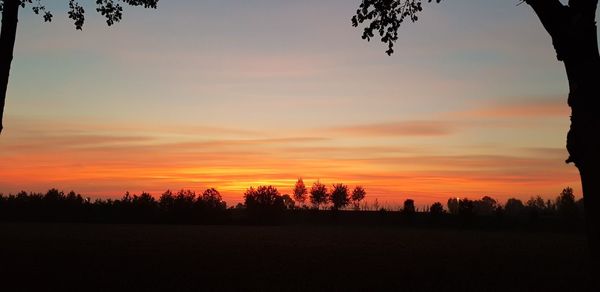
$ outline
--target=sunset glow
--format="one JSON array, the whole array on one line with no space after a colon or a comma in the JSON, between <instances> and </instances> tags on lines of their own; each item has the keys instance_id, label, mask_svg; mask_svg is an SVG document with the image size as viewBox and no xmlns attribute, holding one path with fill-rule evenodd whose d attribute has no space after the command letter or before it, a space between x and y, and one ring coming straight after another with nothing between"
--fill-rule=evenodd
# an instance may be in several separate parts
<instances>
[{"instance_id":1,"label":"sunset glow","mask_svg":"<svg viewBox=\"0 0 600 292\"><path fill-rule=\"evenodd\" d=\"M562 66L557 61L549 39L530 8L515 7L515 1L448 1L432 6L417 26L406 26L394 56L387 57L381 44L364 42L349 21L359 1L242 1L167 1L156 11L128 10L123 22L107 29L99 16L90 16L83 33L75 30L63 16L46 25L29 12L22 14L7 99L5 129L0 138L0 192L7 194L22 190L42 192L53 187L101 198L120 197L124 192L161 194L164 190L217 188L230 206L241 201L244 190L251 186L274 185L283 193L289 193L300 176L308 186L315 181L365 186L368 199L392 206L412 197L419 206L451 197L478 198L488 194L504 203L509 196L524 199L537 195L554 199L568 185L580 196L580 184L575 166L566 164L565 136L569 126L569 109L566 103L567 87ZM66 8L55 6L58 15Z\"/></svg>"}]
</instances>

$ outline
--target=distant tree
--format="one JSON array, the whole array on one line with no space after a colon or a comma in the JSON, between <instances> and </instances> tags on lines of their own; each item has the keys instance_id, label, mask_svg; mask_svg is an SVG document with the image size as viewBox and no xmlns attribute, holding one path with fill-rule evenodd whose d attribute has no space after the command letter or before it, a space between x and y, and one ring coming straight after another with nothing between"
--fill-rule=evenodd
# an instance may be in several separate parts
<instances>
[{"instance_id":1,"label":"distant tree","mask_svg":"<svg viewBox=\"0 0 600 292\"><path fill-rule=\"evenodd\" d=\"M251 187L244 194L245 205L248 210L268 211L275 210L284 210L285 208L284 200L278 190L274 187L269 185L270 186L260 186L255 189Z\"/></svg>"},{"instance_id":2,"label":"distant tree","mask_svg":"<svg viewBox=\"0 0 600 292\"><path fill-rule=\"evenodd\" d=\"M523 214L525 207L522 201L518 199L514 198L509 198L506 203L504 208L505 210L505 214L509 216L517 216Z\"/></svg>"},{"instance_id":3,"label":"distant tree","mask_svg":"<svg viewBox=\"0 0 600 292\"><path fill-rule=\"evenodd\" d=\"M442 203L438 202L435 202L430 206L429 211L430 215L435 216L440 216L445 213Z\"/></svg>"},{"instance_id":4,"label":"distant tree","mask_svg":"<svg viewBox=\"0 0 600 292\"><path fill-rule=\"evenodd\" d=\"M285 208L285 209L290 210L291 210L295 209L295 203L293 199L292 199L290 195L286 194L285 193L282 197Z\"/></svg>"},{"instance_id":5,"label":"distant tree","mask_svg":"<svg viewBox=\"0 0 600 292\"><path fill-rule=\"evenodd\" d=\"M355 210L359 210L360 208L360 202L366 197L366 193L365 189L361 186L356 186L353 191L351 196L351 200L353 205L353 209Z\"/></svg>"},{"instance_id":6,"label":"distant tree","mask_svg":"<svg viewBox=\"0 0 600 292\"><path fill-rule=\"evenodd\" d=\"M214 188L209 188L204 191L202 195L198 199L198 203L203 207L201 208L211 209L222 210L226 209L226 203L222 198L221 194Z\"/></svg>"},{"instance_id":7,"label":"distant tree","mask_svg":"<svg viewBox=\"0 0 600 292\"><path fill-rule=\"evenodd\" d=\"M459 199L457 198L451 198L449 199L448 200L447 205L449 212L449 213L455 215L459 213Z\"/></svg>"},{"instance_id":8,"label":"distant tree","mask_svg":"<svg viewBox=\"0 0 600 292\"><path fill-rule=\"evenodd\" d=\"M42 0L0 0L0 10L2 13L2 25L0 35L0 133L2 132L3 126L3 116L7 89L11 64L13 57L17 29L19 9L29 6L35 14L41 14L45 22L50 22L54 15L47 9ZM96 11L106 18L107 25L110 26L121 20L123 10L121 3L127 4L133 6L142 6L146 8L156 8L159 0L96 0ZM68 0L69 8L68 17L73 20L76 29L81 30L83 26L85 18L85 11L79 0ZM67 0L61 0L66 4ZM51 1L56 3L56 0Z\"/></svg>"},{"instance_id":9,"label":"distant tree","mask_svg":"<svg viewBox=\"0 0 600 292\"><path fill-rule=\"evenodd\" d=\"M154 197L149 194L149 193L144 192L138 196L134 195L131 201L134 206L139 207L145 208L146 207L152 207L157 203Z\"/></svg>"},{"instance_id":10,"label":"distant tree","mask_svg":"<svg viewBox=\"0 0 600 292\"><path fill-rule=\"evenodd\" d=\"M53 188L48 191L44 197L44 200L47 201L53 202L62 200L64 197L64 192L58 190Z\"/></svg>"},{"instance_id":11,"label":"distant tree","mask_svg":"<svg viewBox=\"0 0 600 292\"><path fill-rule=\"evenodd\" d=\"M547 212L547 206L544 200L541 196L537 196L535 197L531 197L526 203L526 207L531 218L534 219L540 216L543 212Z\"/></svg>"},{"instance_id":12,"label":"distant tree","mask_svg":"<svg viewBox=\"0 0 600 292\"><path fill-rule=\"evenodd\" d=\"M308 192L308 191L304 183L302 178L299 178L295 185L293 192L294 200L300 204L304 204L306 200Z\"/></svg>"},{"instance_id":13,"label":"distant tree","mask_svg":"<svg viewBox=\"0 0 600 292\"><path fill-rule=\"evenodd\" d=\"M159 198L159 205L162 210L167 211L171 211L174 207L175 203L175 198L173 194L170 190L166 190Z\"/></svg>"},{"instance_id":14,"label":"distant tree","mask_svg":"<svg viewBox=\"0 0 600 292\"><path fill-rule=\"evenodd\" d=\"M314 207L318 209L319 209L321 205L323 205L327 204L328 200L328 190L326 186L318 181L316 181L312 186L310 192L310 200Z\"/></svg>"},{"instance_id":15,"label":"distant tree","mask_svg":"<svg viewBox=\"0 0 600 292\"><path fill-rule=\"evenodd\" d=\"M473 201L465 198L466 199L460 199L458 203L458 213L460 216L467 217L472 217L475 213L475 206Z\"/></svg>"},{"instance_id":16,"label":"distant tree","mask_svg":"<svg viewBox=\"0 0 600 292\"><path fill-rule=\"evenodd\" d=\"M566 187L559 195L556 200L556 206L557 210L561 216L563 216L567 218L571 218L576 217L577 213L577 206L575 201L575 197L572 188Z\"/></svg>"},{"instance_id":17,"label":"distant tree","mask_svg":"<svg viewBox=\"0 0 600 292\"><path fill-rule=\"evenodd\" d=\"M404 201L403 206L402 213L406 215L414 215L416 212L415 203L414 205L414 200L410 199L408 199Z\"/></svg>"},{"instance_id":18,"label":"distant tree","mask_svg":"<svg viewBox=\"0 0 600 292\"><path fill-rule=\"evenodd\" d=\"M330 196L331 201L333 205L332 208L333 210L337 210L341 209L345 207L349 204L350 200L348 192L348 187L345 185L341 183L337 184L334 184Z\"/></svg>"},{"instance_id":19,"label":"distant tree","mask_svg":"<svg viewBox=\"0 0 600 292\"><path fill-rule=\"evenodd\" d=\"M489 215L493 214L496 210L497 208L497 204L496 200L488 196L485 196L480 200L473 201L474 207L474 212L479 215Z\"/></svg>"}]
</instances>

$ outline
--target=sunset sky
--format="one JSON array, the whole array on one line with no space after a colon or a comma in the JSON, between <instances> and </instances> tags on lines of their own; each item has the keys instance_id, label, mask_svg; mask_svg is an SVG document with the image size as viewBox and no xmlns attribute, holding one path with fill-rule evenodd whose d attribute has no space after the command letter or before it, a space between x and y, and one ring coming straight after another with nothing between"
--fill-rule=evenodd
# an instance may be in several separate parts
<instances>
[{"instance_id":1,"label":"sunset sky","mask_svg":"<svg viewBox=\"0 0 600 292\"><path fill-rule=\"evenodd\" d=\"M557 61L549 38L530 7L511 0L455 0L426 5L418 23L403 26L394 56L387 57L383 43L362 41L361 32L349 23L360 0L161 0L158 11L126 7L123 22L108 28L89 0L84 31L76 31L66 16L67 1L47 1L56 18L47 24L29 10L22 10L6 106L5 129L0 138L0 192L43 191L53 187L97 197L120 197L126 191L159 194L165 190L218 188L230 205L239 202L246 187L270 184L289 194L298 176L310 184L318 179L328 185L339 182L366 187L370 200L377 198L380 204L396 205L411 197L420 205L446 200L451 196L478 198L487 194L503 202L510 197L526 199L533 195L555 198L564 187L571 186L579 198L581 192L576 167L566 164L565 136L569 126L568 89L563 66Z\"/></svg>"}]
</instances>

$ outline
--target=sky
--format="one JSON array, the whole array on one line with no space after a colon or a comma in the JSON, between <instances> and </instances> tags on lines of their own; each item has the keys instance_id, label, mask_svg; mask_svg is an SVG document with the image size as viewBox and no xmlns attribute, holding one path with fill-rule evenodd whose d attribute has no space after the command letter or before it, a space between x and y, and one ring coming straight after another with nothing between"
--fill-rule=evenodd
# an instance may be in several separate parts
<instances>
[{"instance_id":1,"label":"sky","mask_svg":"<svg viewBox=\"0 0 600 292\"><path fill-rule=\"evenodd\" d=\"M479 198L487 194L503 202L511 196L525 200L534 195L555 198L564 187L571 186L579 197L580 185L576 168L566 164L565 140L569 125L568 88L563 65L557 61L550 39L530 7L511 0L457 0L426 4L418 23L402 26L393 57L386 56L384 43L361 40L361 30L352 27L350 20L360 0L161 0L157 11L125 6L123 21L108 28L88 0L84 31L77 31L66 16L67 1L47 1L55 20L47 24L29 10L22 10L8 92L3 133L0 138L0 192L7 194L23 190L41 192L53 187L101 198L118 198L126 191L137 193L144 191L157 195L166 190L217 188L230 205L240 202L245 188L269 184L288 194L299 176L309 185L318 180L329 185L339 182L365 186L369 200L392 206L412 197L419 206L454 197Z\"/></svg>"}]
</instances>

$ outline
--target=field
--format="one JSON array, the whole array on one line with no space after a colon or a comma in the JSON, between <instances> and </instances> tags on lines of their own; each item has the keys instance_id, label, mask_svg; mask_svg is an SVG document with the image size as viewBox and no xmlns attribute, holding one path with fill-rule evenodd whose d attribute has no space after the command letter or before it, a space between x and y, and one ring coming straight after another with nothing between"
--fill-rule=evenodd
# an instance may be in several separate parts
<instances>
[{"instance_id":1,"label":"field","mask_svg":"<svg viewBox=\"0 0 600 292\"><path fill-rule=\"evenodd\" d=\"M588 269L586 240L583 234L539 232L411 229L392 227L322 226L198 226L0 223L0 274L3 291L70 291L106 291L125 290L136 291L265 290L396 291L587 291L591 277Z\"/></svg>"}]
</instances>

